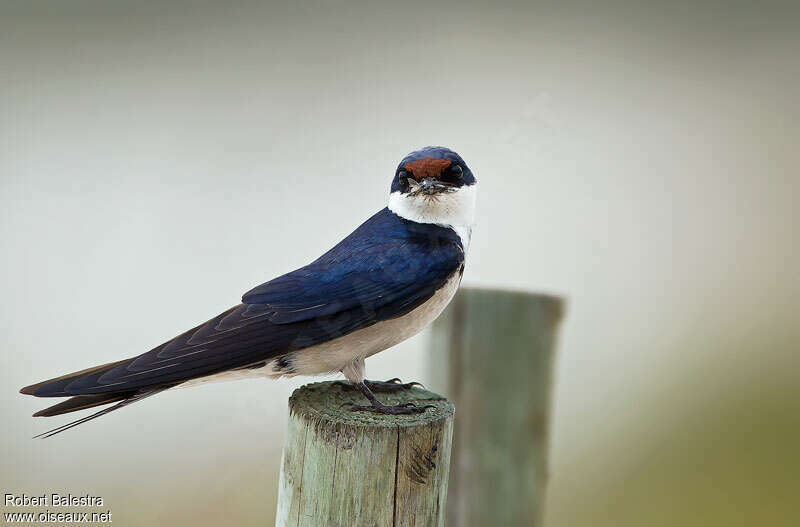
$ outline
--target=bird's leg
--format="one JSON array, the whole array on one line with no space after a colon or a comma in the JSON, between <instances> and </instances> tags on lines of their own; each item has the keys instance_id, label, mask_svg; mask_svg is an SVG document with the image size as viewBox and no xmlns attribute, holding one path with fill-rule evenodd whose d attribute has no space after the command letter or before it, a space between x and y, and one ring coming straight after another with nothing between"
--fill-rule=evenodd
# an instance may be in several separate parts
<instances>
[{"instance_id":1,"label":"bird's leg","mask_svg":"<svg viewBox=\"0 0 800 527\"><path fill-rule=\"evenodd\" d=\"M364 380L363 382L372 392L385 393L395 393L401 391L410 389L415 386L424 387L421 383L417 382L402 383L399 378L394 378L386 381L376 381ZM355 382L353 383L342 381L335 381L336 384L340 385L345 390L356 390Z\"/></svg>"},{"instance_id":2,"label":"bird's leg","mask_svg":"<svg viewBox=\"0 0 800 527\"><path fill-rule=\"evenodd\" d=\"M434 405L428 404L421 407L417 407L411 402L399 405L386 405L376 398L364 381L353 383L353 386L357 389L370 401L371 405L358 405L351 403L344 403L354 411L369 411L383 414L400 415L420 413L424 412L428 408L435 408Z\"/></svg>"}]
</instances>

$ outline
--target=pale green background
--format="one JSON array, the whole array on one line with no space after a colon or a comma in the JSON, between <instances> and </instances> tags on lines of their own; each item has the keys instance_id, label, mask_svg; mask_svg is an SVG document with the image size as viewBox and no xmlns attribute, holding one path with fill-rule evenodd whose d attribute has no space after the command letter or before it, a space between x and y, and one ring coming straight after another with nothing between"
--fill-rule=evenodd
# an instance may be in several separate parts
<instances>
[{"instance_id":1,"label":"pale green background","mask_svg":"<svg viewBox=\"0 0 800 527\"><path fill-rule=\"evenodd\" d=\"M800 423L798 194L800 190L800 16L796 2L594 2L577 5L378 2L303 2L303 7L265 3L28 1L0 2L0 368L2 417L0 491L35 493L54 490L103 495L118 525L265 525L272 518L287 396L300 381L248 381L167 393L45 442L29 437L66 419L36 420L28 417L44 403L16 393L19 387L42 378L139 353L236 303L244 290L313 259L385 204L394 167L403 154L419 146L444 143L460 152L480 179L479 213L464 283L554 292L570 298L556 375L548 525L798 525ZM368 361L369 376L426 380L423 335Z\"/></svg>"}]
</instances>

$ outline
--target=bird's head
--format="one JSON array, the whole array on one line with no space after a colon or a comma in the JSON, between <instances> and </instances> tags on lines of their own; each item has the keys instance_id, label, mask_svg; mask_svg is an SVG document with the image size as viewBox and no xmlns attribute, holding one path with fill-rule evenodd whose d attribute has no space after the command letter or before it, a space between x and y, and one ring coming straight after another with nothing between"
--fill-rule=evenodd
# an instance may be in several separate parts
<instances>
[{"instance_id":1,"label":"bird's head","mask_svg":"<svg viewBox=\"0 0 800 527\"><path fill-rule=\"evenodd\" d=\"M473 174L462 158L456 152L444 147L429 146L413 152L402 159L396 170L391 189L389 209L405 219L422 223L430 223L459 226L471 226L474 220L475 195L477 187L477 182Z\"/></svg>"}]
</instances>

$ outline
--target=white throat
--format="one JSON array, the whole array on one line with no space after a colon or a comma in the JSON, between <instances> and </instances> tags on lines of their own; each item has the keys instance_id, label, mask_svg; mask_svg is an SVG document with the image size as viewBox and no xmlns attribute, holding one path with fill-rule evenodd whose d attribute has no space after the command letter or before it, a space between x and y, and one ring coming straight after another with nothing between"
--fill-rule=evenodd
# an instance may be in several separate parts
<instances>
[{"instance_id":1,"label":"white throat","mask_svg":"<svg viewBox=\"0 0 800 527\"><path fill-rule=\"evenodd\" d=\"M469 244L472 227L474 223L477 183L470 185L465 185L453 192L440 194L433 198L424 195L410 196L397 191L390 194L388 207L392 212L405 219L419 223L428 223L452 228L460 237L465 253Z\"/></svg>"}]
</instances>

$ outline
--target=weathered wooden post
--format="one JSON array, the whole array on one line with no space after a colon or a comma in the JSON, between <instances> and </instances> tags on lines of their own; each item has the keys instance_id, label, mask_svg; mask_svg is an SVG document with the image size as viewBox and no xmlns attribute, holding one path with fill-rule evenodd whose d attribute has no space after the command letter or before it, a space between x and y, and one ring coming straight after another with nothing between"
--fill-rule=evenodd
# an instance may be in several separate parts
<instances>
[{"instance_id":1,"label":"weathered wooden post","mask_svg":"<svg viewBox=\"0 0 800 527\"><path fill-rule=\"evenodd\" d=\"M482 527L490 525L537 527L541 525L547 470L551 383L557 332L563 309L563 301L557 297L516 292L462 288L446 310L434 324L430 351L432 370L431 388L447 395L459 410L456 416L447 517L447 527Z\"/></svg>"},{"instance_id":2,"label":"weathered wooden post","mask_svg":"<svg viewBox=\"0 0 800 527\"><path fill-rule=\"evenodd\" d=\"M289 401L290 416L281 469L276 527L363 526L444 526L454 411L453 405L442 397L426 390L415 388L390 394L378 393L380 399L389 404L412 402L418 405L431 404L435 407L420 414L392 416L350 411L343 403L364 404L363 395L336 382L321 382L304 386L295 391Z\"/></svg>"}]
</instances>

